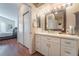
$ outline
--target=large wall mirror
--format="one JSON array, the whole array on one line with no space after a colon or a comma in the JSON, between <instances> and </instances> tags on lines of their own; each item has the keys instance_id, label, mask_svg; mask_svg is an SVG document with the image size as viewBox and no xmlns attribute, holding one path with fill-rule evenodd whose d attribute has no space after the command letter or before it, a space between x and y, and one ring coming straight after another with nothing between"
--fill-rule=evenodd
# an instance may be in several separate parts
<instances>
[{"instance_id":1,"label":"large wall mirror","mask_svg":"<svg viewBox=\"0 0 79 59\"><path fill-rule=\"evenodd\" d=\"M45 30L57 31L61 31L65 32L66 30L66 14L65 10L60 10L60 11L53 13L52 12L46 15L45 18Z\"/></svg>"}]
</instances>

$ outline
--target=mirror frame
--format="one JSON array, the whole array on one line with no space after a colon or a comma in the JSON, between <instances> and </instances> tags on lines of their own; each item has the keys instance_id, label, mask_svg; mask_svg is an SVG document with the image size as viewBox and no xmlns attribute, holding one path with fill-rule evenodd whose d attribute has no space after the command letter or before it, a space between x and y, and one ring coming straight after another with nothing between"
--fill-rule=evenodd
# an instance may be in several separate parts
<instances>
[{"instance_id":1,"label":"mirror frame","mask_svg":"<svg viewBox=\"0 0 79 59\"><path fill-rule=\"evenodd\" d=\"M40 16L35 18L37 19L37 28L41 28L41 20Z\"/></svg>"},{"instance_id":2,"label":"mirror frame","mask_svg":"<svg viewBox=\"0 0 79 59\"><path fill-rule=\"evenodd\" d=\"M64 15L62 16L64 16L63 21L64 19L63 24L63 30L53 30L55 31L59 31L66 32L66 9L63 10L61 10L57 12L63 11ZM45 15L45 30L47 31L48 30L47 27L47 15L51 14L53 13L49 13Z\"/></svg>"}]
</instances>

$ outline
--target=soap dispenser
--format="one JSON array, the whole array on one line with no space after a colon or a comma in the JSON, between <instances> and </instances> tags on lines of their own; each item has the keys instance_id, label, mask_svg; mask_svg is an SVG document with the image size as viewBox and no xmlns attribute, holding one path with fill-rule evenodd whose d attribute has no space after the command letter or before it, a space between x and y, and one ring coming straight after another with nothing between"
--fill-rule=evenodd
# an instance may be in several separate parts
<instances>
[{"instance_id":1,"label":"soap dispenser","mask_svg":"<svg viewBox=\"0 0 79 59\"><path fill-rule=\"evenodd\" d=\"M75 34L75 27L73 26L69 26L68 31L67 29L68 34Z\"/></svg>"}]
</instances>

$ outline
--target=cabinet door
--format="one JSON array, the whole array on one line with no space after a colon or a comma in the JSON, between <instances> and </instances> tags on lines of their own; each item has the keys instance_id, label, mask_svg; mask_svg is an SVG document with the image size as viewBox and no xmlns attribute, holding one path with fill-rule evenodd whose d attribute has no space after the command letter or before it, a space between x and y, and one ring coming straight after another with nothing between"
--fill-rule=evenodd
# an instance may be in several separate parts
<instances>
[{"instance_id":1,"label":"cabinet door","mask_svg":"<svg viewBox=\"0 0 79 59\"><path fill-rule=\"evenodd\" d=\"M60 56L60 44L58 43L54 43L52 50L54 47L54 56Z\"/></svg>"},{"instance_id":2,"label":"cabinet door","mask_svg":"<svg viewBox=\"0 0 79 59\"><path fill-rule=\"evenodd\" d=\"M42 36L41 39L41 52L43 55L47 55L48 57L48 42L46 36Z\"/></svg>"},{"instance_id":3,"label":"cabinet door","mask_svg":"<svg viewBox=\"0 0 79 59\"><path fill-rule=\"evenodd\" d=\"M60 46L58 45L53 46L55 45L51 45L51 47L49 49L49 56L60 56Z\"/></svg>"},{"instance_id":4,"label":"cabinet door","mask_svg":"<svg viewBox=\"0 0 79 59\"><path fill-rule=\"evenodd\" d=\"M40 35L36 35L35 42L35 47L36 51L41 52L41 39Z\"/></svg>"},{"instance_id":5,"label":"cabinet door","mask_svg":"<svg viewBox=\"0 0 79 59\"><path fill-rule=\"evenodd\" d=\"M49 51L49 55L52 56L60 56L60 39L59 38L55 38L51 37L50 39L53 41L50 41L51 47L50 45Z\"/></svg>"}]
</instances>

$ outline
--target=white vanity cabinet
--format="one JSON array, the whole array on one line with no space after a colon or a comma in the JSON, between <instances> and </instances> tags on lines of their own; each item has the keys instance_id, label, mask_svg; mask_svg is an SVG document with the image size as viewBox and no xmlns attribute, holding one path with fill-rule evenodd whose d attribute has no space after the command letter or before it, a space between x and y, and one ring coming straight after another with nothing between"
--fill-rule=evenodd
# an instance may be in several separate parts
<instances>
[{"instance_id":1,"label":"white vanity cabinet","mask_svg":"<svg viewBox=\"0 0 79 59\"><path fill-rule=\"evenodd\" d=\"M59 37L54 35L54 36L46 34L35 34L35 43L36 47L35 45L35 50L39 52L44 55L51 56L78 56L78 46L79 48L78 41L78 37L74 38L70 37L69 39L69 36L65 37L67 36L63 37Z\"/></svg>"},{"instance_id":2,"label":"white vanity cabinet","mask_svg":"<svg viewBox=\"0 0 79 59\"><path fill-rule=\"evenodd\" d=\"M59 56L60 54L60 39L51 37L50 36L40 35L36 35L36 40L35 38L36 45L35 43L36 47L36 49L35 47L36 51L37 51L43 54L43 55L52 56Z\"/></svg>"},{"instance_id":3,"label":"white vanity cabinet","mask_svg":"<svg viewBox=\"0 0 79 59\"><path fill-rule=\"evenodd\" d=\"M61 39L61 55L64 56L77 56L78 54L78 46L77 41L79 40L71 39Z\"/></svg>"},{"instance_id":4,"label":"white vanity cabinet","mask_svg":"<svg viewBox=\"0 0 79 59\"><path fill-rule=\"evenodd\" d=\"M48 45L49 53L48 55L51 56L59 56L60 54L60 39L55 37L48 36L48 41L50 45L49 47Z\"/></svg>"},{"instance_id":5,"label":"white vanity cabinet","mask_svg":"<svg viewBox=\"0 0 79 59\"><path fill-rule=\"evenodd\" d=\"M35 44L36 42L35 47L36 51L37 51L43 54L44 55L48 55L48 50L47 43L48 45L47 41L48 40L44 38L47 38L40 35L36 35L36 37Z\"/></svg>"},{"instance_id":6,"label":"white vanity cabinet","mask_svg":"<svg viewBox=\"0 0 79 59\"><path fill-rule=\"evenodd\" d=\"M42 36L40 35L41 40L40 44L41 42L41 53L44 55L48 56L48 49L50 45L48 42L48 41L47 37Z\"/></svg>"}]
</instances>

